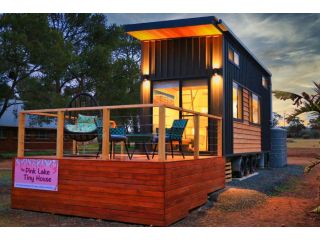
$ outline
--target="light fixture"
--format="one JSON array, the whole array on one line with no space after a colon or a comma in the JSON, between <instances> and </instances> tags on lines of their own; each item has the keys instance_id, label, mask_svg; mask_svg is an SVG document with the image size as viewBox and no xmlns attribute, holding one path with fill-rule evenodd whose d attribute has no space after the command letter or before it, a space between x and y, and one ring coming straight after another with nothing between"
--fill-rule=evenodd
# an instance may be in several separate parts
<instances>
[{"instance_id":1,"label":"light fixture","mask_svg":"<svg viewBox=\"0 0 320 240\"><path fill-rule=\"evenodd\" d=\"M143 89L145 90L149 90L150 86L150 80L148 80L148 75L143 75L142 78L143 80L142 81Z\"/></svg>"},{"instance_id":2,"label":"light fixture","mask_svg":"<svg viewBox=\"0 0 320 240\"><path fill-rule=\"evenodd\" d=\"M216 76L218 75L222 75L222 68L213 68L212 70L212 74Z\"/></svg>"}]
</instances>

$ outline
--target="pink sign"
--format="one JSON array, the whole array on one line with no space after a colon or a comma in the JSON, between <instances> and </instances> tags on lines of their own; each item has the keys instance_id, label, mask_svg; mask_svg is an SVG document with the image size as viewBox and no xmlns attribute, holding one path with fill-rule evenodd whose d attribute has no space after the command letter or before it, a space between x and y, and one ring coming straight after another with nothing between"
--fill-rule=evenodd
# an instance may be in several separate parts
<instances>
[{"instance_id":1,"label":"pink sign","mask_svg":"<svg viewBox=\"0 0 320 240\"><path fill-rule=\"evenodd\" d=\"M34 159L25 158L21 159L16 158L15 161L14 186L14 187L19 188L23 188L43 190L54 191L58 191L58 160Z\"/></svg>"}]
</instances>

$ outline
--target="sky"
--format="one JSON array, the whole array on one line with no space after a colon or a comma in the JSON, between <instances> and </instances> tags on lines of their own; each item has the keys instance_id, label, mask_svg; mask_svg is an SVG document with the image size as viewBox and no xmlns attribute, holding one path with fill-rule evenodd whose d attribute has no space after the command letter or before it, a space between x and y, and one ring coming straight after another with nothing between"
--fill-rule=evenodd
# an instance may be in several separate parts
<instances>
[{"instance_id":1,"label":"sky","mask_svg":"<svg viewBox=\"0 0 320 240\"><path fill-rule=\"evenodd\" d=\"M312 93L313 81L320 81L320 14L229 14L209 13L195 14L187 13L167 14L144 14L107 14L108 23L125 24L186 18L204 16L215 16L223 20L250 50L272 73L272 86L273 90L277 90L290 91L298 93L305 91ZM293 109L290 101L284 102L273 98L273 111L283 115L284 113L289 114ZM308 116L302 116L305 120Z\"/></svg>"}]
</instances>

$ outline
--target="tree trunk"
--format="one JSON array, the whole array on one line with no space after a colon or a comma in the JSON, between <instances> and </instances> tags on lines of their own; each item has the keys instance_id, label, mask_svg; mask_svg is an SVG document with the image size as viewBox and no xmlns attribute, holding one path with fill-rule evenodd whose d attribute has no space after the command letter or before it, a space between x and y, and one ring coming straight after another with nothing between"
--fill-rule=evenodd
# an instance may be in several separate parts
<instances>
[{"instance_id":1,"label":"tree trunk","mask_svg":"<svg viewBox=\"0 0 320 240\"><path fill-rule=\"evenodd\" d=\"M8 107L9 99L7 98L6 97L1 108L0 113L0 118L1 118L7 109Z\"/></svg>"}]
</instances>

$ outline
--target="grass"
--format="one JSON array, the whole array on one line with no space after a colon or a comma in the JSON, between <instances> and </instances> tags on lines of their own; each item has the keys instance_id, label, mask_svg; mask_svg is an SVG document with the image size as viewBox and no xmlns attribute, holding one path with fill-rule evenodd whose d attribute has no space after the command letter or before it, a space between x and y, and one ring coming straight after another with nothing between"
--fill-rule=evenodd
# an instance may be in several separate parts
<instances>
[{"instance_id":1,"label":"grass","mask_svg":"<svg viewBox=\"0 0 320 240\"><path fill-rule=\"evenodd\" d=\"M25 152L25 156L33 156L35 155L40 156L44 156L53 155L54 154L54 150L44 150L42 151L35 151ZM6 153L0 153L0 159L11 159L15 157L16 157L17 153L15 152L10 152Z\"/></svg>"},{"instance_id":2,"label":"grass","mask_svg":"<svg viewBox=\"0 0 320 240\"><path fill-rule=\"evenodd\" d=\"M291 138L287 139L287 144L288 148L319 148L320 146L320 139L304 139Z\"/></svg>"},{"instance_id":3,"label":"grass","mask_svg":"<svg viewBox=\"0 0 320 240\"><path fill-rule=\"evenodd\" d=\"M12 175L11 174L11 170L1 170L0 173L0 186L7 186L11 184L11 179Z\"/></svg>"},{"instance_id":4,"label":"grass","mask_svg":"<svg viewBox=\"0 0 320 240\"><path fill-rule=\"evenodd\" d=\"M11 190L10 190L12 179L11 181L12 176L11 174L11 170L1 170L0 173L0 212L6 211L10 206L10 194Z\"/></svg>"}]
</instances>

